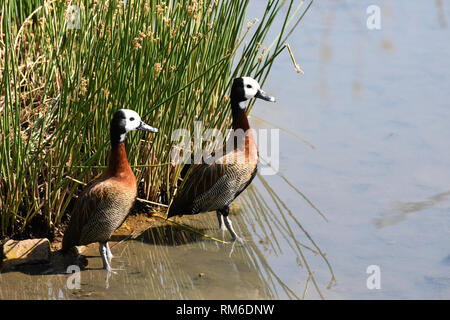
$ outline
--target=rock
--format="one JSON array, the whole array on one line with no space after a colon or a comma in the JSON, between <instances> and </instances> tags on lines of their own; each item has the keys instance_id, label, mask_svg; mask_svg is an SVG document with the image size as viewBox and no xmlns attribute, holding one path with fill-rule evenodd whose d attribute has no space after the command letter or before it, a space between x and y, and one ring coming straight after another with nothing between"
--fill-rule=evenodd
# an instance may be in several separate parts
<instances>
[{"instance_id":1,"label":"rock","mask_svg":"<svg viewBox=\"0 0 450 320\"><path fill-rule=\"evenodd\" d=\"M2 269L9 268L19 265L25 264L50 263L50 255L51 253L49 240L45 238L41 239L29 239L20 241L14 240L10 240L3 244L3 252Z\"/></svg>"},{"instance_id":2,"label":"rock","mask_svg":"<svg viewBox=\"0 0 450 320\"><path fill-rule=\"evenodd\" d=\"M61 272L65 272L68 266L74 265L78 265L82 270L88 265L88 261L86 257L80 254L87 250L88 246L77 246L72 249L64 253L60 250L53 251L51 255L50 262L51 266L54 271Z\"/></svg>"}]
</instances>

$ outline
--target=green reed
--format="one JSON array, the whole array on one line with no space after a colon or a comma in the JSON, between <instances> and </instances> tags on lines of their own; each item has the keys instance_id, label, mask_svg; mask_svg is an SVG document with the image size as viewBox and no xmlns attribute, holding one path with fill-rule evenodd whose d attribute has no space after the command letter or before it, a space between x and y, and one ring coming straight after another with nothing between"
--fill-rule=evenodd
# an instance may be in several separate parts
<instances>
[{"instance_id":1,"label":"green reed","mask_svg":"<svg viewBox=\"0 0 450 320\"><path fill-rule=\"evenodd\" d=\"M55 229L68 210L81 185L73 180L87 182L100 173L107 160L109 149L109 122L113 113L120 108L130 108L141 114L146 122L160 129L157 135L130 134L128 138L128 155L140 185L140 197L156 202L169 203L183 166L170 164L171 149L177 141L171 141L171 132L177 128L193 129L194 120L202 120L205 126L226 129L229 125L228 93L231 79L238 75L250 75L263 83L267 76L276 57L285 49L286 38L297 25L312 2L278 0L268 1L263 16L251 21L246 20L248 1L219 0L215 1L188 1L174 0L158 1L128 0L125 8L123 1L58 1L36 0L20 1L4 0L0 8L0 202L0 226L2 236L23 233L32 220L37 219L47 233ZM80 29L72 28L67 9L69 5L77 5L80 10ZM282 26L275 41L265 38L276 19L282 19Z\"/></svg>"}]
</instances>

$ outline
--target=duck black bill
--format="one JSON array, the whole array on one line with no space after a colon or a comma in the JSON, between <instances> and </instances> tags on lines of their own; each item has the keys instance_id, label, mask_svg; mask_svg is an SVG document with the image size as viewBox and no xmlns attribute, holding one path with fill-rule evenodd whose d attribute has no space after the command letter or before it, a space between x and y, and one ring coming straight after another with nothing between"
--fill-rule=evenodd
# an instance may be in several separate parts
<instances>
[{"instance_id":1,"label":"duck black bill","mask_svg":"<svg viewBox=\"0 0 450 320\"><path fill-rule=\"evenodd\" d=\"M254 96L257 98L272 102L275 102L275 98L272 96L267 95L264 91L260 90L258 90L257 94Z\"/></svg>"},{"instance_id":2,"label":"duck black bill","mask_svg":"<svg viewBox=\"0 0 450 320\"><path fill-rule=\"evenodd\" d=\"M156 133L158 132L158 129L148 125L145 123L141 121L141 122L138 128L136 129L140 130Z\"/></svg>"}]
</instances>

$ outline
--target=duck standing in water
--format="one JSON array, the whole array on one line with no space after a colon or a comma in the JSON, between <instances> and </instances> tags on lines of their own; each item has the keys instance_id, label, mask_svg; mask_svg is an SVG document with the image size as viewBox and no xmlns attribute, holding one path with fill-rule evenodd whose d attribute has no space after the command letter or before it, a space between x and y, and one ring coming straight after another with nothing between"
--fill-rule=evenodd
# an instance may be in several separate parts
<instances>
[{"instance_id":1,"label":"duck standing in water","mask_svg":"<svg viewBox=\"0 0 450 320\"><path fill-rule=\"evenodd\" d=\"M228 216L231 204L236 197L247 188L257 174L258 150L246 113L246 101L253 98L258 98L268 101L275 102L275 98L267 95L260 87L257 81L249 77L234 78L231 90L232 125L234 134L229 138L234 140L232 150L209 164L204 163L192 165L182 186L172 202L168 211L168 218L178 215L190 215L212 211L216 211L221 231L227 229L234 240L243 241L237 235ZM245 134L235 134L239 131Z\"/></svg>"},{"instance_id":2,"label":"duck standing in water","mask_svg":"<svg viewBox=\"0 0 450 320\"><path fill-rule=\"evenodd\" d=\"M135 111L127 109L120 109L114 115L110 125L111 152L107 170L83 190L75 204L68 227L63 238L62 251L66 252L74 246L85 245L95 242L100 242L99 251L103 261L103 268L112 271L110 263L113 256L108 244L111 234L123 223L134 203L137 195L137 188L136 179L128 162L125 145L125 136L129 131L142 130L156 133L159 130L144 123Z\"/></svg>"}]
</instances>

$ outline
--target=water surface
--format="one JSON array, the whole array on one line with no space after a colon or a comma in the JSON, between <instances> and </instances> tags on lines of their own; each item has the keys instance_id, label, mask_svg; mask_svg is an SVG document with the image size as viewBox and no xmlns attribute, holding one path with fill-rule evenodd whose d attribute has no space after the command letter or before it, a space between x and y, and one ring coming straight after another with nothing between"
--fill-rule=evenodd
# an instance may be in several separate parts
<instances>
[{"instance_id":1,"label":"water surface","mask_svg":"<svg viewBox=\"0 0 450 320\"><path fill-rule=\"evenodd\" d=\"M281 140L281 170L327 215L329 222L324 224L291 194L284 195L289 206L295 207L299 218L327 254L336 274L337 284L324 295L329 298L450 299L450 220L449 216L450 198L450 152L449 145L450 93L449 89L450 51L450 5L444 1L331 1L316 1L290 42L299 64L305 72L304 76L295 74L287 54L279 60L267 82L266 91L277 93L278 106L260 105L254 109L256 115L293 132L314 145L315 149L299 144L288 135ZM366 7L375 3L381 7L381 30L368 30L366 26ZM368 290L366 269L369 265L379 265L381 272L381 290ZM272 186L279 187L275 178Z\"/></svg>"}]
</instances>

